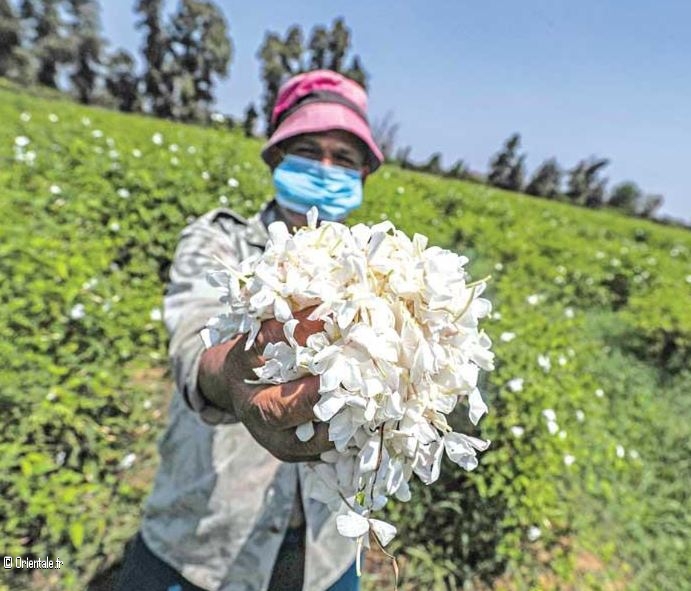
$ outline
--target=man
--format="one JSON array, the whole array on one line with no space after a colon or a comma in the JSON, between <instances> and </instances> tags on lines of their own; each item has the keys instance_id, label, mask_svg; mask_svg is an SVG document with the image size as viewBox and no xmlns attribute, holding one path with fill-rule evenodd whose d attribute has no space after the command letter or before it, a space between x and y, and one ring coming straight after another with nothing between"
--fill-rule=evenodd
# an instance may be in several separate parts
<instances>
[{"instance_id":1,"label":"man","mask_svg":"<svg viewBox=\"0 0 691 591\"><path fill-rule=\"evenodd\" d=\"M379 167L383 159L367 122L367 96L359 85L335 72L321 70L298 75L281 87L272 116L272 133L261 155L273 172L277 197L249 221L226 209L213 210L184 229L171 270L171 279L164 302L166 324L170 333L170 353L177 389L171 404L169 424L159 444L161 463L152 494L145 505L141 533L131 545L120 579L119 590L140 589L150 591L220 590L225 591L351 591L359 588L353 566L354 546L336 532L335 517L323 504L305 497L301 485L305 472L300 462L318 460L320 453L332 448L326 424L318 424L315 437L306 442L298 441L294 427L315 418L311 409L318 399L318 377L309 376L283 385L250 385L244 380L254 378L253 368L262 364L260 353L267 343L284 339L281 325L275 320L264 321L253 348L246 352L244 334L205 351L198 333L209 318L223 309L218 292L206 282L207 271L218 267L217 258L240 260L260 254L268 237L265 227L279 219L292 228L304 225L306 212L315 205L321 219L342 220L361 203L364 178ZM301 320L295 335L303 344L308 335L321 330L321 323L307 321L308 310L295 315Z\"/></svg>"}]
</instances>

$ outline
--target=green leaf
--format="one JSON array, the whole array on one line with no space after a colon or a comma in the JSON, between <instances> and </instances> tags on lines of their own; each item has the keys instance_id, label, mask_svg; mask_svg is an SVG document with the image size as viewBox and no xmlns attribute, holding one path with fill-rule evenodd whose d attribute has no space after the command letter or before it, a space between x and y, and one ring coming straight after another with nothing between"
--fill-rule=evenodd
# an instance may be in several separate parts
<instances>
[{"instance_id":1,"label":"green leaf","mask_svg":"<svg viewBox=\"0 0 691 591\"><path fill-rule=\"evenodd\" d=\"M82 546L84 539L84 524L80 521L76 521L71 524L69 528L69 533L70 539L74 547L78 549Z\"/></svg>"}]
</instances>

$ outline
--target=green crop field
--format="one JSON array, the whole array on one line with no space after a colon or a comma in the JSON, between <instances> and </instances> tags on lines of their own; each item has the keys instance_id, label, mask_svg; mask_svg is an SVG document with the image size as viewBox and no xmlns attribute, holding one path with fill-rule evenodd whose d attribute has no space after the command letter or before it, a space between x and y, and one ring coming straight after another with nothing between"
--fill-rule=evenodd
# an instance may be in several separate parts
<instances>
[{"instance_id":1,"label":"green crop field","mask_svg":"<svg viewBox=\"0 0 691 591\"><path fill-rule=\"evenodd\" d=\"M385 166L366 182L366 202L354 221L392 220L401 230L429 235L430 242L467 254L474 279L492 275L488 291L495 308L485 327L497 356L497 368L487 376L482 389L491 411L480 425L480 434L493 442L473 473L445 463L440 481L429 487L416 485L412 502L386 508L401 531L393 548L401 567L401 589L578 589L676 591L689 587L691 420L691 232L602 211L593 211ZM120 559L125 541L137 530L141 502L151 486L157 460L155 442L163 426L171 389L166 367L166 338L160 310L165 279L177 236L187 220L223 203L247 215L272 195L271 177L259 159L260 142L226 130L186 126L78 106L55 98L38 97L0 84L0 462L0 513L4 556L61 558L61 570L0 570L0 589L78 589ZM369 560L366 589L393 589L393 576L385 559Z\"/></svg>"}]
</instances>

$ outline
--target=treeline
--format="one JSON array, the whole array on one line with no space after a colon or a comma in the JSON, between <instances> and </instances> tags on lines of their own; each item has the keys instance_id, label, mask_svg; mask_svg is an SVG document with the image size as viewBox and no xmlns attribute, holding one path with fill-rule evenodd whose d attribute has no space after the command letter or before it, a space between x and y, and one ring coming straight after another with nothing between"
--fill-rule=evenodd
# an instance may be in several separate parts
<instances>
[{"instance_id":1,"label":"treeline","mask_svg":"<svg viewBox=\"0 0 691 591\"><path fill-rule=\"evenodd\" d=\"M521 138L519 134L514 134L508 138L500 151L490 160L488 173L484 174L470 170L461 159L446 169L441 166L441 153L433 153L426 162L416 163L410 160L411 146L398 149L394 157L390 157L398 128L387 115L382 124L376 131L387 147L390 162L399 164L403 168L455 179L468 180L539 197L561 201L589 208L613 208L627 215L652 219L664 202L663 196L658 194L646 194L634 181L624 181L607 190L608 179L602 177L602 171L609 163L609 159L592 157L580 160L573 168L562 168L554 157L547 159L528 177L525 166L526 153L519 154ZM678 224L678 220L654 218L665 223Z\"/></svg>"},{"instance_id":2,"label":"treeline","mask_svg":"<svg viewBox=\"0 0 691 591\"><path fill-rule=\"evenodd\" d=\"M142 49L143 71L139 72L134 56L125 49L107 50L108 43L102 33L99 2L95 0L21 0L13 4L6 0L0 0L0 75L25 84L35 84L70 92L82 103L114 107L127 112L144 112L161 117L183 121L205 121L209 119L214 98L213 90L216 79L227 76L232 54L232 44L228 34L228 27L222 13L211 1L182 0L176 12L166 19L162 16L163 0L137 0L135 4L136 26L144 35Z\"/></svg>"},{"instance_id":3,"label":"treeline","mask_svg":"<svg viewBox=\"0 0 691 591\"><path fill-rule=\"evenodd\" d=\"M241 122L213 110L214 87L219 80L228 76L233 54L233 46L228 24L220 8L213 2L206 0L180 0L177 11L165 18L163 11L165 0L137 0L134 5L136 28L142 32L141 67L127 49L108 50L108 42L102 35L99 0L0 0L0 75L22 84L36 84L71 93L79 102L115 108L127 112L139 112L177 121L234 125ZM258 51L263 87L261 114L266 129L279 86L292 75L313 69L328 68L342 73L366 87L367 77L358 56L350 56L351 33L343 19L336 19L331 27L315 26L307 39L299 26L293 26L283 35L268 31ZM246 109L241 123L247 136L254 135L260 113L252 102Z\"/></svg>"},{"instance_id":4,"label":"treeline","mask_svg":"<svg viewBox=\"0 0 691 591\"><path fill-rule=\"evenodd\" d=\"M526 178L525 163L526 154L519 154L521 138L519 134L513 134L505 143L502 149L492 158L486 181L491 185L508 190L526 193L537 197L565 201L573 204L590 208L610 207L632 216L652 218L663 203L663 196L656 194L645 194L634 181L622 182L607 190L608 179L602 177L603 170L609 163L609 159L592 157L580 160L573 168L565 169L560 166L555 158L546 159L533 173L530 178Z\"/></svg>"},{"instance_id":5,"label":"treeline","mask_svg":"<svg viewBox=\"0 0 691 591\"><path fill-rule=\"evenodd\" d=\"M284 33L267 32L257 52L263 88L260 109L250 102L241 120L213 111L217 81L228 76L234 50L228 24L220 8L210 0L180 0L176 11L166 17L163 13L164 0L136 0L134 4L135 25L142 33L140 65L128 50L121 48L110 51L102 32L99 0L0 0L0 75L23 84L37 84L71 93L80 102L181 121L243 127L246 136L254 136L259 118L267 131L271 109L280 85L293 74L324 68L343 73L366 88L368 77L360 57L351 53L351 32L341 17L328 26L316 25L307 36L297 24ZM390 112L381 120L373 122L373 132L387 160L403 167L446 177L485 183L497 187L591 208L612 207L630 215L652 218L663 203L663 196L646 194L632 180L621 183L607 191L607 178L600 176L610 161L597 158L583 159L570 169L563 169L554 158L547 160L527 179L524 154L519 154L520 136L514 133L491 161L487 174L470 171L462 159L446 169L441 166L441 153L433 153L425 163L412 163L410 146L396 149L396 137L399 127Z\"/></svg>"}]
</instances>

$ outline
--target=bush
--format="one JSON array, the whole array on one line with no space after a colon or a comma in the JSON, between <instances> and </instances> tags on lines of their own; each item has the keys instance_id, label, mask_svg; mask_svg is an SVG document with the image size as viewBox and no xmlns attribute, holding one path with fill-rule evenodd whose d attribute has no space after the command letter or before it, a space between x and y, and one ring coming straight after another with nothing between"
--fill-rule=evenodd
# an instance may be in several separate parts
<instances>
[{"instance_id":1,"label":"bush","mask_svg":"<svg viewBox=\"0 0 691 591\"><path fill-rule=\"evenodd\" d=\"M473 278L491 274L490 293L496 312L485 328L494 341L499 364L482 388L491 408L477 433L494 441L475 472L465 473L446 464L441 481L431 487L416 486L413 502L389 507L402 530L397 542L405 589L458 589L508 576L517 590L533 586L567 588L579 573L575 557L583 547L613 560L611 569L588 574L589 585L601 585L621 565L631 589L679 589L683 550L678 544L691 530L683 513L673 467L655 458L669 456L682 467L688 411L678 404L672 413L652 412L656 397L669 401L683 391L691 330L688 274L689 232L603 212L595 212L386 166L367 182L367 200L353 221L375 222L388 217L404 231L426 233L432 242L470 255ZM59 572L3 571L5 584L17 588L68 589L84 585L97 569L119 558L124 541L137 529L140 505L151 484L156 461L155 444L169 387L165 377L166 339L159 315L163 285L177 237L187 220L223 203L247 215L272 195L269 175L259 160L260 143L232 132L178 125L42 99L0 88L0 189L5 206L0 223L0 272L6 279L0 286L0 402L3 412L0 452L0 514L7 554L27 556L60 556L67 568ZM654 554L647 539L658 517L668 538L657 537L665 554ZM618 446L639 450L644 465L627 455L620 459ZM621 378L633 366L644 378L631 383ZM593 518L583 519L581 507L590 507ZM644 512L636 516L620 499ZM642 490L647 501L633 502Z\"/></svg>"}]
</instances>

